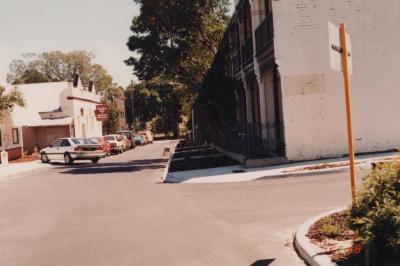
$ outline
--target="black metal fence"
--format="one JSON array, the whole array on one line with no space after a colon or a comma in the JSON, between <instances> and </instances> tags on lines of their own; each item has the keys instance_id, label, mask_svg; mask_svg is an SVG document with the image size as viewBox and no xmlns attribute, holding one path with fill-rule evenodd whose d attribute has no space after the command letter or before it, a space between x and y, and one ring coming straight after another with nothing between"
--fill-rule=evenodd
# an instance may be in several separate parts
<instances>
[{"instance_id":1,"label":"black metal fence","mask_svg":"<svg viewBox=\"0 0 400 266\"><path fill-rule=\"evenodd\" d=\"M279 157L284 155L284 142L280 132L281 125L271 124L267 125L263 124L249 124L245 125L237 125L224 130L218 133L213 141L218 145L231 152L245 155L247 159L255 159ZM274 138L265 138L263 134L266 130L275 131Z\"/></svg>"},{"instance_id":2,"label":"black metal fence","mask_svg":"<svg viewBox=\"0 0 400 266\"><path fill-rule=\"evenodd\" d=\"M256 45L256 51L258 52L261 50L273 40L274 33L273 30L273 19L272 14L270 14L263 20L255 31Z\"/></svg>"}]
</instances>

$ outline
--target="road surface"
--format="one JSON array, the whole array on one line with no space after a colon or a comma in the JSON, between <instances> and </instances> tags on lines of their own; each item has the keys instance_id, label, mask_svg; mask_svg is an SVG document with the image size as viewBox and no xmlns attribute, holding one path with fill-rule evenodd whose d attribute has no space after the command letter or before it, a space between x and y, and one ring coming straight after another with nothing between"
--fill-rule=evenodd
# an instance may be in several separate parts
<instances>
[{"instance_id":1,"label":"road surface","mask_svg":"<svg viewBox=\"0 0 400 266\"><path fill-rule=\"evenodd\" d=\"M52 167L0 180L0 265L53 265L213 265L304 265L292 247L293 235L300 224L309 218L322 212L349 204L349 182L346 173L340 173L238 183L220 184L160 184L166 161L162 154L166 142L157 142L119 155L104 159L97 165L81 163L68 167L56 162Z\"/></svg>"}]
</instances>

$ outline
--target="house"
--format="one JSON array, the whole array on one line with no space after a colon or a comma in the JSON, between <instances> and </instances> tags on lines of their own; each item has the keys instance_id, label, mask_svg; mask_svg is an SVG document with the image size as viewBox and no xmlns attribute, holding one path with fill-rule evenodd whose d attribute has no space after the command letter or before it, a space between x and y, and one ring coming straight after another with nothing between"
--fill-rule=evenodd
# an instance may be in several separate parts
<instances>
[{"instance_id":1,"label":"house","mask_svg":"<svg viewBox=\"0 0 400 266\"><path fill-rule=\"evenodd\" d=\"M22 146L23 148L22 132L22 128L15 125L12 120L10 115L6 113L2 113L0 116L0 151L7 151L9 160L15 160L21 158L23 153ZM0 160L1 163L1 157Z\"/></svg>"},{"instance_id":2,"label":"house","mask_svg":"<svg viewBox=\"0 0 400 266\"><path fill-rule=\"evenodd\" d=\"M18 85L26 100L26 108L21 108L17 107L11 115L11 119L15 125L22 127L22 136L24 140L24 151L32 152L38 150L47 146L55 140L62 137L93 137L102 135L102 123L96 119L95 111L97 106L100 102L101 95L97 93L94 85L91 81L88 87L84 87L80 80L79 75L75 75L73 81L54 82L44 83Z\"/></svg>"},{"instance_id":3,"label":"house","mask_svg":"<svg viewBox=\"0 0 400 266\"><path fill-rule=\"evenodd\" d=\"M367 0L363 1L321 0L287 0L283 1L263 0L241 0L236 2L235 11L230 22L212 68L203 83L203 90L213 97L219 93L215 88L220 80L228 78L233 80L221 89L234 92L236 104L236 120L220 134L226 138L212 139L216 144L249 165L267 164L282 161L298 161L342 156L348 153L346 127L345 100L342 73L331 68L330 60L329 23L337 25L344 21L351 37L353 73L351 77L355 147L357 154L390 150L400 146L400 125L397 121L397 117L400 112L400 76L397 72L400 67L400 38L398 32L400 2L396 0L379 1ZM214 73L222 73L219 77Z\"/></svg>"}]
</instances>

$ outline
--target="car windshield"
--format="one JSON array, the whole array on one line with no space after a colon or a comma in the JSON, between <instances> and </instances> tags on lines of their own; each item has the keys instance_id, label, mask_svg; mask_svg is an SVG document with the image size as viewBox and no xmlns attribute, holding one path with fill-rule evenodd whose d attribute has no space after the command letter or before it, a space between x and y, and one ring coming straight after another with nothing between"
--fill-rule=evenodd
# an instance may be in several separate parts
<instances>
[{"instance_id":1,"label":"car windshield","mask_svg":"<svg viewBox=\"0 0 400 266\"><path fill-rule=\"evenodd\" d=\"M113 136L106 136L105 139L110 141L111 140L115 140L115 137Z\"/></svg>"},{"instance_id":2,"label":"car windshield","mask_svg":"<svg viewBox=\"0 0 400 266\"><path fill-rule=\"evenodd\" d=\"M82 138L78 138L74 139L71 139L73 143L78 144L76 145L89 144L97 144L94 140L90 139Z\"/></svg>"}]
</instances>

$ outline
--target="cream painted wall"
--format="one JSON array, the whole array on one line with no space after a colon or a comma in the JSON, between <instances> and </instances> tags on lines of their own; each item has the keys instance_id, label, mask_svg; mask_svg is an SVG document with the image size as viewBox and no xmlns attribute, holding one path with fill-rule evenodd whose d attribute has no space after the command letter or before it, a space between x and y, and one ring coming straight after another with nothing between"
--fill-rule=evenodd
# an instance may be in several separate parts
<instances>
[{"instance_id":1,"label":"cream painted wall","mask_svg":"<svg viewBox=\"0 0 400 266\"><path fill-rule=\"evenodd\" d=\"M275 31L275 48L276 60L282 78L283 109L286 149L288 160L300 160L339 156L347 153L347 143L344 92L342 73L330 69L329 48L328 21L337 25L341 22L346 22L349 32L352 37L353 74L351 78L352 90L355 145L357 153L381 151L398 147L400 143L400 124L397 119L400 112L400 50L400 37L399 33L400 17L400 0L353 0L349 1L335 0L287 0L273 2L274 25Z\"/></svg>"},{"instance_id":2,"label":"cream painted wall","mask_svg":"<svg viewBox=\"0 0 400 266\"><path fill-rule=\"evenodd\" d=\"M101 96L95 92L90 92L79 84L77 88L73 87L71 82L70 87L71 96L75 98L72 100L68 100L72 102L72 110L74 119L75 137L95 137L102 136L102 122L97 121L95 114L96 106L100 101ZM83 117L81 112L81 108L83 111Z\"/></svg>"},{"instance_id":3,"label":"cream painted wall","mask_svg":"<svg viewBox=\"0 0 400 266\"><path fill-rule=\"evenodd\" d=\"M9 115L5 114L3 114L3 115L0 119L0 124L1 140L0 150L7 149L7 150L22 147L23 145L22 131L21 127L14 127L11 119ZM14 144L13 141L13 129L18 129L18 143Z\"/></svg>"}]
</instances>

